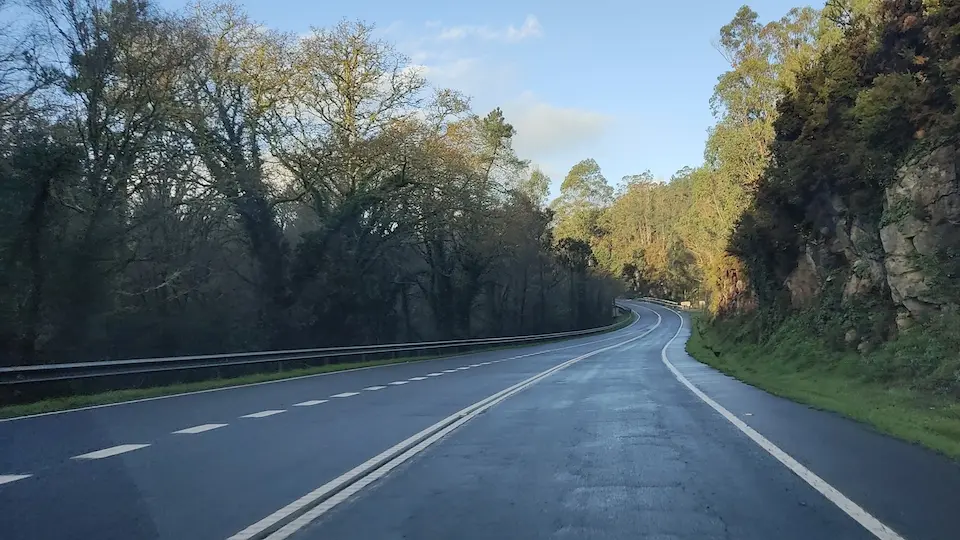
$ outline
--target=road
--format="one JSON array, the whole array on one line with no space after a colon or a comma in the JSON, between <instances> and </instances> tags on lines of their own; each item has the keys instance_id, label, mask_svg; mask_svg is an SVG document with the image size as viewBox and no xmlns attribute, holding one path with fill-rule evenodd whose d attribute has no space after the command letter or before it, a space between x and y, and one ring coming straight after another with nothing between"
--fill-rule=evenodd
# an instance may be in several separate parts
<instances>
[{"instance_id":1,"label":"road","mask_svg":"<svg viewBox=\"0 0 960 540\"><path fill-rule=\"evenodd\" d=\"M259 525L273 525L271 539L629 538L960 539L960 466L929 451L879 435L859 424L777 398L729 378L689 358L682 348L690 327L683 315L657 305L630 303L641 316L635 324L617 332L551 344L346 372L0 422L0 539L199 539L256 538ZM428 433L349 479L343 476L426 429ZM344 489L316 507L304 504L334 484Z\"/></svg>"}]
</instances>

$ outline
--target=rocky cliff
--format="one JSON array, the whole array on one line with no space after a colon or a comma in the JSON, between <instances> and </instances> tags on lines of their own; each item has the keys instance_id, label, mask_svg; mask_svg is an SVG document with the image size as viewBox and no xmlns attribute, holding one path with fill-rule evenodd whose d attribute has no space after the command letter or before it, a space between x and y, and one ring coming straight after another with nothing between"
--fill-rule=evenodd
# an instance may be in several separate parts
<instances>
[{"instance_id":1,"label":"rocky cliff","mask_svg":"<svg viewBox=\"0 0 960 540\"><path fill-rule=\"evenodd\" d=\"M815 228L784 285L789 291L793 307L809 305L834 279L841 279L842 302L848 304L871 296L895 313L896 328L904 328L936 311L956 308L960 302L960 179L957 174L960 151L956 145L946 145L902 166L894 179L883 191L879 216L858 214L849 210L853 199L870 197L869 193L853 193L847 196L823 194L810 206ZM860 336L848 335L848 342Z\"/></svg>"}]
</instances>

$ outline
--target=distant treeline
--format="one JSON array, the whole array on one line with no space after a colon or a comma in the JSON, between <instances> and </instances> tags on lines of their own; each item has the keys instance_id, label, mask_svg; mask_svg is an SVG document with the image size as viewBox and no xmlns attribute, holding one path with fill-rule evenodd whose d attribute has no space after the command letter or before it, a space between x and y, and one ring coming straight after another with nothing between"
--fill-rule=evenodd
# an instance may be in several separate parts
<instances>
[{"instance_id":1,"label":"distant treeline","mask_svg":"<svg viewBox=\"0 0 960 540\"><path fill-rule=\"evenodd\" d=\"M145 0L39 0L6 7L0 43L0 365L129 357L541 333L609 324L619 283L603 276L588 242L553 237L545 177L512 151L513 128L498 110L477 116L458 92L432 88L390 44L375 39L370 26L349 21L299 38L265 28L231 4L201 4L181 13L167 13Z\"/></svg>"}]
</instances>

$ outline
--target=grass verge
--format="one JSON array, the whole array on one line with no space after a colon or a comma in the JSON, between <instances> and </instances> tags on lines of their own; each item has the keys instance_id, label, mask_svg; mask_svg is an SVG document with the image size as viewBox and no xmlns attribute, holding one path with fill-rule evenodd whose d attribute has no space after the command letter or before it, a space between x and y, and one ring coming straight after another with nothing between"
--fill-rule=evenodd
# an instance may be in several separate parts
<instances>
[{"instance_id":1,"label":"grass verge","mask_svg":"<svg viewBox=\"0 0 960 540\"><path fill-rule=\"evenodd\" d=\"M881 432L930 448L954 459L960 459L960 404L956 399L928 387L919 378L890 376L892 364L913 362L941 346L943 341L928 331L918 329L865 355L835 350L797 324L786 323L769 338L760 343L749 337L749 322L734 320L709 323L700 315L694 315L692 333L686 349L695 358L743 381L772 393L819 409L833 411L869 425Z\"/></svg>"},{"instance_id":2,"label":"grass verge","mask_svg":"<svg viewBox=\"0 0 960 540\"><path fill-rule=\"evenodd\" d=\"M11 405L0 407L0 419L73 409L91 406L117 403L134 400L251 384L352 369L437 359L454 355L413 357L335 364L278 372L260 373L231 378L213 379L188 383L152 387L118 390L92 394L81 394L56 398L52 398L30 403ZM606 332L621 329L634 320L631 313L617 317L616 326ZM486 348L472 352L484 352L519 348L531 345L511 345ZM551 340L537 343L537 345L560 340Z\"/></svg>"}]
</instances>

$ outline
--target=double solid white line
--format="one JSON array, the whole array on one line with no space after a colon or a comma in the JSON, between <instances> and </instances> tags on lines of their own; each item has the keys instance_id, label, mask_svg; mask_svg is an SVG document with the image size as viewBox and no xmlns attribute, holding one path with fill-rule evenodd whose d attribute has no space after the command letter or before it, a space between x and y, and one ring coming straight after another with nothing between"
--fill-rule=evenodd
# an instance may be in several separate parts
<instances>
[{"instance_id":1,"label":"double solid white line","mask_svg":"<svg viewBox=\"0 0 960 540\"><path fill-rule=\"evenodd\" d=\"M502 401L555 373L580 361L644 337L659 327L663 319L657 313L657 324L644 333L617 343L594 350L566 361L471 405L442 420L314 490L232 536L228 540L248 540L255 539L284 540L302 528L365 487L475 417Z\"/></svg>"}]
</instances>

